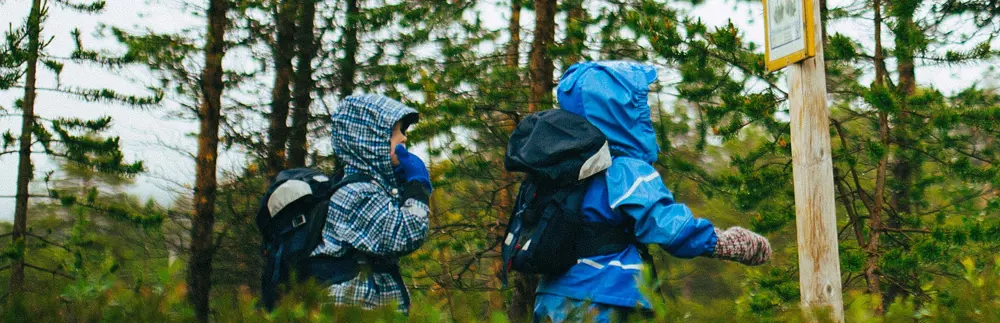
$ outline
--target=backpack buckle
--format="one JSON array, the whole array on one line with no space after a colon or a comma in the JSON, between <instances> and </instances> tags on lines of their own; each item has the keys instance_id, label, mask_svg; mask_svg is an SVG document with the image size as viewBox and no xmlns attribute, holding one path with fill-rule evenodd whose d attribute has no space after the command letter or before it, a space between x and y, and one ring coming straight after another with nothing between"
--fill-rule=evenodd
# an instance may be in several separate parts
<instances>
[{"instance_id":1,"label":"backpack buckle","mask_svg":"<svg viewBox=\"0 0 1000 323\"><path fill-rule=\"evenodd\" d=\"M292 223L294 228L295 226L296 228L306 223L307 221L305 216L300 214L299 216L294 219Z\"/></svg>"}]
</instances>

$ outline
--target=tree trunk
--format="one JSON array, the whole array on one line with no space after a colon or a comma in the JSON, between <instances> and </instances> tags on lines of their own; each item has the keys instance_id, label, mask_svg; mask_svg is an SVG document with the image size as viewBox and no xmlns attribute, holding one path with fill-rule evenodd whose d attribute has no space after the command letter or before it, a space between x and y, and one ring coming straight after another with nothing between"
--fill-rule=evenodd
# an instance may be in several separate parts
<instances>
[{"instance_id":1,"label":"tree trunk","mask_svg":"<svg viewBox=\"0 0 1000 323\"><path fill-rule=\"evenodd\" d=\"M882 21L881 4L881 0L874 0L873 6L874 14L874 39L875 43L874 56L875 78L874 82L879 85L883 85L886 77L886 67L884 62L884 58L881 37Z\"/></svg>"},{"instance_id":2,"label":"tree trunk","mask_svg":"<svg viewBox=\"0 0 1000 323\"><path fill-rule=\"evenodd\" d=\"M534 302L534 292L540 280L534 275L527 275L518 273L513 276L513 294L511 298L511 303L508 308L508 317L510 322L530 322L532 317Z\"/></svg>"},{"instance_id":3,"label":"tree trunk","mask_svg":"<svg viewBox=\"0 0 1000 323\"><path fill-rule=\"evenodd\" d=\"M529 112L537 111L541 108L547 108L551 103L551 94L553 79L553 62L548 53L548 47L552 45L554 38L555 25L554 20L556 5L556 0L535 0L536 19L534 37L530 54L529 70L530 96L528 107ZM508 308L508 316L512 322L525 322L530 320L534 302L534 292L538 283L538 278L533 275L518 275L513 276L513 293L510 306Z\"/></svg>"},{"instance_id":4,"label":"tree trunk","mask_svg":"<svg viewBox=\"0 0 1000 323\"><path fill-rule=\"evenodd\" d=\"M505 63L508 68L515 68L519 66L520 44L520 18L522 6L521 3L522 0L511 0L511 16L508 28L508 32L510 35L510 39L507 45L506 52Z\"/></svg>"},{"instance_id":5,"label":"tree trunk","mask_svg":"<svg viewBox=\"0 0 1000 323\"><path fill-rule=\"evenodd\" d=\"M340 64L340 82L339 86L341 98L345 98L353 93L355 85L355 75L357 67L358 36L359 30L358 25L361 19L358 0L347 0L347 21L344 28L343 40L344 56Z\"/></svg>"},{"instance_id":6,"label":"tree trunk","mask_svg":"<svg viewBox=\"0 0 1000 323\"><path fill-rule=\"evenodd\" d=\"M312 63L317 54L317 47L315 43L314 24L316 9L316 0L303 0L299 9L299 15L296 38L297 46L297 68L295 72L294 89L294 109L292 113L292 127L290 132L288 162L289 167L304 167L308 148L307 140L311 101L312 103L311 93L314 86Z\"/></svg>"},{"instance_id":7,"label":"tree trunk","mask_svg":"<svg viewBox=\"0 0 1000 323\"><path fill-rule=\"evenodd\" d=\"M890 197L890 204L897 213L887 221L887 227L893 229L899 229L903 226L899 217L912 213L911 192L922 155L906 147L913 147L910 130L910 126L915 128L920 126L912 124L913 119L909 117L908 98L914 94L916 88L915 73L915 65L912 45L907 44L910 40L905 31L897 30L896 36L897 66L899 77L897 91L903 99L900 111L895 120L896 127L893 132L894 141L898 144L899 150L891 168L891 172L894 180L893 190ZM882 300L886 304L891 304L897 297L906 293L904 288L893 284L887 288ZM914 26L912 12L904 12L899 18L898 28L905 28L905 26ZM899 282L916 282L916 277L900 277Z\"/></svg>"},{"instance_id":8,"label":"tree trunk","mask_svg":"<svg viewBox=\"0 0 1000 323\"><path fill-rule=\"evenodd\" d=\"M222 60L225 53L224 40L225 29L228 23L226 15L228 4L226 0L212 0L207 11L208 27L205 49L205 64L201 77L201 91L203 96L199 113L200 129L198 140L196 171L196 179L194 195L195 212L191 232L191 255L188 272L188 296L194 307L197 318L203 322L208 321L209 307L209 296L212 272L214 211L217 185L216 174L219 122L221 111L221 98L224 86Z\"/></svg>"},{"instance_id":9,"label":"tree trunk","mask_svg":"<svg viewBox=\"0 0 1000 323\"><path fill-rule=\"evenodd\" d=\"M867 255L865 274L868 284L868 293L872 296L876 303L873 310L878 315L884 315L884 305L882 301L881 281L878 267L880 236L883 226L881 217L885 187L886 170L888 159L888 154L880 158L877 169L874 199L869 207L871 233L865 248ZM882 22L881 7L881 0L874 0L873 8L874 12L875 47L875 56L874 63L876 71L875 84L883 87L886 75L881 39L881 26ZM880 135L880 141L884 146L889 144L888 137L889 131L888 118L885 112L878 112Z\"/></svg>"},{"instance_id":10,"label":"tree trunk","mask_svg":"<svg viewBox=\"0 0 1000 323\"><path fill-rule=\"evenodd\" d=\"M827 2L827 0L820 0L821 26L821 36L824 44L827 44L829 40L828 34L826 28L829 17L829 12Z\"/></svg>"},{"instance_id":11,"label":"tree trunk","mask_svg":"<svg viewBox=\"0 0 1000 323\"><path fill-rule=\"evenodd\" d=\"M507 90L513 96L523 98L522 86L521 79L522 81L520 66L520 51L521 39L520 34L521 30L520 21L523 0L511 0L511 15L508 27L508 31L510 38L506 46L505 65L511 74L511 78L505 83ZM508 127L506 129L508 135L515 128L517 120L512 116L506 115L510 120ZM504 108L515 110L519 108L516 104L507 103ZM512 178L508 172L503 172L505 178Z\"/></svg>"},{"instance_id":12,"label":"tree trunk","mask_svg":"<svg viewBox=\"0 0 1000 323\"><path fill-rule=\"evenodd\" d=\"M32 130L34 126L34 107L36 92L36 75L40 44L41 4L40 0L33 0L28 22L28 52L26 72L25 89L22 105L23 116L22 121L17 180L15 214L12 241L13 245L23 245L26 233L27 213L29 198L29 184L33 176L33 168L31 162ZM12 263L9 290L11 300L20 300L24 290L24 284L25 254L21 248L22 251Z\"/></svg>"},{"instance_id":13,"label":"tree trunk","mask_svg":"<svg viewBox=\"0 0 1000 323\"><path fill-rule=\"evenodd\" d=\"M511 0L511 15L508 28L510 38L506 50L505 64L517 78L506 85L508 88L520 94L520 81L519 59L521 42L520 33L520 19L522 7L521 0ZM513 277L514 294L511 303L508 307L508 316L512 322L527 322L531 308L524 303L529 300L533 301L532 294L525 294L517 288L521 285L530 285L530 282L524 282L519 274ZM499 223L506 223L513 207L513 195L507 184L515 181L514 175L509 172L501 172L503 182L496 184L501 187L496 205L497 219L503 219ZM509 134L513 131L517 122L511 118L504 129L505 133ZM504 268L502 263L495 267L498 273Z\"/></svg>"},{"instance_id":14,"label":"tree trunk","mask_svg":"<svg viewBox=\"0 0 1000 323\"><path fill-rule=\"evenodd\" d=\"M292 73L292 59L295 53L294 48L296 1L292 0L284 0L277 5L275 16L277 24L277 38L273 49L275 64L274 86L272 92L271 114L269 119L270 124L268 132L267 174L269 179L273 179L285 166L286 158L286 147L288 136L288 129L287 125L291 95L289 87Z\"/></svg>"},{"instance_id":15,"label":"tree trunk","mask_svg":"<svg viewBox=\"0 0 1000 323\"><path fill-rule=\"evenodd\" d=\"M899 126L895 129L896 140L902 147L904 155L897 158L893 170L894 177L897 181L899 186L891 198L891 204L895 207L899 214L905 214L911 212L910 194L914 179L915 171L919 169L914 161L919 158L919 154L913 153L904 147L911 147L911 135L908 130L910 120L908 98L914 94L916 88L914 55L912 45L907 44L909 37L898 35L904 31L899 31L896 38L897 56L899 78L897 90L904 98L900 113L897 117ZM909 12L900 17L900 25L914 26L913 13ZM899 227L898 219L894 219L890 224Z\"/></svg>"},{"instance_id":16,"label":"tree trunk","mask_svg":"<svg viewBox=\"0 0 1000 323\"><path fill-rule=\"evenodd\" d=\"M562 66L564 71L570 66L582 60L585 43L587 36L586 32L587 24L587 13L582 0L572 0L566 2L567 10L566 45L569 49L569 54L563 59Z\"/></svg>"},{"instance_id":17,"label":"tree trunk","mask_svg":"<svg viewBox=\"0 0 1000 323\"><path fill-rule=\"evenodd\" d=\"M530 56L529 72L530 76L530 97L528 106L529 112L549 108L552 102L553 72L554 68L552 59L548 53L548 48L554 43L555 25L554 19L556 8L556 0L535 0L536 17L535 22L535 31Z\"/></svg>"}]
</instances>

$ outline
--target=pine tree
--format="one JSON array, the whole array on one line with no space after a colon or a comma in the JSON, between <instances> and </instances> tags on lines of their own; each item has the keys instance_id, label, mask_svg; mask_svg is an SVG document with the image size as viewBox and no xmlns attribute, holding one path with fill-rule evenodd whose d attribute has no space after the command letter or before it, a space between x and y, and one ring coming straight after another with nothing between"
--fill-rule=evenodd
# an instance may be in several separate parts
<instances>
[{"instance_id":1,"label":"pine tree","mask_svg":"<svg viewBox=\"0 0 1000 323\"><path fill-rule=\"evenodd\" d=\"M995 208L985 205L965 207L966 202L989 198L991 164L998 156L988 148L992 143L978 144L970 133L991 133L996 122L988 117L972 123L957 115L989 113L991 109L963 102L965 95L990 96L989 92L973 87L950 97L932 88L922 88L917 83L917 67L937 62L972 63L988 60L992 55L985 41L966 35L940 31L941 26L962 13L955 2L941 7L922 1L884 2L876 1L871 8L875 15L874 50L869 55L861 42L838 33L831 35L829 51L838 57L831 78L838 86L833 90L840 103L831 118L837 132L834 143L841 146L835 164L841 204L848 215L855 242L847 246L847 257L867 259L864 268L866 290L878 300L875 312L881 314L902 296L928 302L935 291L925 290L926 282L960 271L956 262L941 258L939 252L954 254L959 250L978 250L961 237L969 234L969 227L956 226L945 219L950 217L963 222L994 212ZM875 81L872 85L857 84L856 78L868 64L874 65ZM836 7L833 11L839 19L855 19L860 13ZM959 28L974 31L981 28L973 21ZM877 173L874 179L866 175L866 170L876 164ZM896 73L891 73L887 67L891 59L896 61ZM892 48L885 42L883 32L893 36ZM871 141L871 129L877 129L880 140ZM948 47L952 43L963 43L965 48ZM944 46L945 50L933 50L935 43ZM947 177L959 177L961 181L948 181ZM966 158L975 158L978 163L968 163ZM981 177L965 177L974 172ZM927 274L935 271L943 276ZM846 288L855 282L849 279ZM858 106L859 98L866 104Z\"/></svg>"},{"instance_id":2,"label":"pine tree","mask_svg":"<svg viewBox=\"0 0 1000 323\"><path fill-rule=\"evenodd\" d=\"M237 2L213 2L208 11L207 37L201 45L197 35L186 32L164 34L146 31L135 33L113 26L109 28L111 36L127 49L124 54L110 57L97 51L86 49L81 42L73 56L111 67L127 64L139 64L147 67L154 80L148 86L170 92L172 100L182 108L167 115L199 122L200 127L197 137L197 153L192 153L189 148L178 148L192 159L196 168L192 194L184 197L168 219L166 227L185 230L187 234L178 234L168 239L171 248L190 252L187 270L188 296L199 319L207 319L209 308L209 294L219 275L213 275L218 250L222 245L245 219L235 219L234 212L219 212L223 222L217 221L216 210L234 206L218 188L221 181L216 176L219 150L228 150L234 146L244 146L252 161L248 168L266 163L267 143L264 132L258 129L266 129L267 119L261 118L260 107L270 105L241 102L224 93L259 94L255 89L265 82L260 76L261 69L228 70L220 64L227 50L251 48L262 43L269 33L251 14L237 14L232 22L227 19L227 13L245 13L262 8L260 3L250 0ZM235 28L248 32L229 32L230 27ZM264 182L250 181L262 187ZM185 185L185 191L192 188ZM220 280L226 282L229 276Z\"/></svg>"},{"instance_id":3,"label":"pine tree","mask_svg":"<svg viewBox=\"0 0 1000 323\"><path fill-rule=\"evenodd\" d=\"M36 91L36 78L37 66L40 48L40 32L43 9L40 0L34 0L28 20L27 29L28 46L27 50L25 79L26 87L21 109L23 111L20 140L16 204L15 209L15 220L12 238L15 245L23 245L23 240L26 233L28 200L29 191L28 185L32 176L32 169L30 157L32 142L31 138L35 120L34 110ZM23 292L25 262L22 255L15 260L11 270L10 291L14 299L20 297Z\"/></svg>"},{"instance_id":4,"label":"pine tree","mask_svg":"<svg viewBox=\"0 0 1000 323\"><path fill-rule=\"evenodd\" d=\"M77 308L89 306L112 283L131 288L142 288L145 282L155 280L160 270L166 268L168 249L160 225L170 211L151 201L142 202L137 198L120 191L134 182L134 176L99 171L89 165L59 159L59 169L45 172L43 180L32 184L44 184L50 198L31 203L31 226L23 247L26 254L30 254L25 280L26 291L23 306L29 316L50 318L57 313L48 305L58 297L62 310L75 316ZM5 306L7 320L15 320L12 316L11 307ZM96 132L88 131L89 136L97 136ZM11 243L5 242L2 247L9 247Z\"/></svg>"},{"instance_id":5,"label":"pine tree","mask_svg":"<svg viewBox=\"0 0 1000 323\"><path fill-rule=\"evenodd\" d=\"M47 119L36 114L36 99L38 94L37 77L39 67L49 68L57 75L57 86L49 91L72 96L88 102L104 102L139 107L156 105L163 96L158 92L146 97L124 95L109 89L93 89L64 87L58 84L58 78L65 64L65 60L51 56L44 51L48 41L43 38L42 30L49 8L48 1L33 1L25 27L7 31L6 41L0 49L0 89L24 88L24 98L15 103L15 107L22 111L20 135L16 136L9 130L4 135L4 154L17 153L19 157L14 227L11 234L13 241L11 252L7 254L11 261L10 300L17 302L24 295L25 267L46 271L51 270L26 263L26 240L29 236L41 239L28 232L28 212L31 196L29 186L34 176L31 154L38 153L88 167L96 171L132 176L144 170L141 162L127 163L120 149L118 137L102 138L92 134L107 131L111 124L111 117L90 120L57 117ZM59 7L86 13L100 12L104 6L103 0L81 4L58 2ZM11 150L17 144L18 150Z\"/></svg>"},{"instance_id":6,"label":"pine tree","mask_svg":"<svg viewBox=\"0 0 1000 323\"><path fill-rule=\"evenodd\" d=\"M553 101L551 92L554 85L553 76L554 68L549 48L554 45L555 29L556 0L535 0L535 27L530 56L529 66L531 97L528 107L528 111L537 111L547 109Z\"/></svg>"},{"instance_id":7,"label":"pine tree","mask_svg":"<svg viewBox=\"0 0 1000 323\"><path fill-rule=\"evenodd\" d=\"M853 289L867 291L883 305L873 306L876 314L889 307L892 300L904 293L926 304L938 290L928 289L928 283L955 275L962 269L952 256L970 255L994 245L983 240L994 224L990 221L970 224L995 211L995 205L973 203L988 196L994 181L995 142L978 140L996 126L988 104L991 91L973 88L951 97L932 89L915 86L914 64L938 62L971 63L991 57L988 47L954 33L938 34L942 20L958 11L946 12L918 1L875 2L859 11L831 7L824 15L829 23L852 18L870 22L874 12L876 28L893 33L894 47L889 49L880 32L871 34L869 40L856 40L836 32L826 32L829 91L834 101L831 116L838 209L842 235L841 252L846 291ZM720 170L709 171L668 152L660 164L670 172L678 172L702 183L703 192L730 202L747 216L754 229L767 233L789 227L793 217L788 124L779 116L786 115L780 102L786 95L776 81L779 75L763 72L762 59L755 45L743 42L741 32L732 25L709 30L695 19L684 18L667 6L645 2L602 15L598 20L629 27L639 39L650 41L652 53L636 51L610 27L601 36L606 57L624 55L667 63L678 72L677 98L696 109L700 150L712 145L706 139L719 137L724 142L742 142L749 131L763 131L766 140L743 148L729 156L732 171ZM751 279L746 314L759 315L780 311L795 302L794 266L780 267L788 258L779 254L774 261L780 266ZM932 52L930 44L960 43L967 40L965 48ZM874 82L860 85L858 79L873 70ZM897 62L896 74L886 66L891 58ZM914 15L929 7L933 13L925 17ZM875 44L875 50L866 50L862 43ZM969 115L981 117L970 124Z\"/></svg>"},{"instance_id":8,"label":"pine tree","mask_svg":"<svg viewBox=\"0 0 1000 323\"><path fill-rule=\"evenodd\" d=\"M565 40L558 50L567 52L564 57L562 64L562 70L565 71L570 66L581 61L585 60L584 52L588 38L587 33L590 18L587 7L585 7L586 1L579 0L564 1L562 6L567 13L565 28Z\"/></svg>"},{"instance_id":9,"label":"pine tree","mask_svg":"<svg viewBox=\"0 0 1000 323\"><path fill-rule=\"evenodd\" d=\"M289 167L302 167L306 165L306 157L308 149L309 120L311 116L312 95L315 86L313 64L314 58L316 58L318 49L314 22L316 18L317 0L302 0L298 9L298 13L296 29L296 55L297 63L293 85L294 107L292 114L292 126L288 144L288 161Z\"/></svg>"},{"instance_id":10,"label":"pine tree","mask_svg":"<svg viewBox=\"0 0 1000 323\"><path fill-rule=\"evenodd\" d=\"M221 99L224 88L222 59L225 54L224 37L228 23L227 14L230 6L226 0L212 0L206 13L208 20L207 37L204 49L205 63L201 78L201 92L203 96L199 115L200 127L198 142L194 199L195 209L191 234L191 255L188 272L189 297L195 308L195 313L200 321L207 321L209 312L209 294L211 286L212 260L215 249L214 240L215 205L217 185L216 179L220 115L222 107Z\"/></svg>"},{"instance_id":11,"label":"pine tree","mask_svg":"<svg viewBox=\"0 0 1000 323\"><path fill-rule=\"evenodd\" d=\"M276 34L272 49L274 64L274 80L272 92L271 109L269 116L270 122L268 129L267 173L268 178L274 178L280 170L285 169L287 158L286 151L288 135L288 125L289 106L291 99L290 85L293 72L292 60L295 55L295 23L299 1L286 0L277 2L272 8L276 27Z\"/></svg>"},{"instance_id":12,"label":"pine tree","mask_svg":"<svg viewBox=\"0 0 1000 323\"><path fill-rule=\"evenodd\" d=\"M359 29L362 19L360 8L359 0L346 0L347 5L345 14L346 20L344 26L342 38L342 44L344 55L339 65L340 79L338 85L341 99L354 93L357 64Z\"/></svg>"}]
</instances>

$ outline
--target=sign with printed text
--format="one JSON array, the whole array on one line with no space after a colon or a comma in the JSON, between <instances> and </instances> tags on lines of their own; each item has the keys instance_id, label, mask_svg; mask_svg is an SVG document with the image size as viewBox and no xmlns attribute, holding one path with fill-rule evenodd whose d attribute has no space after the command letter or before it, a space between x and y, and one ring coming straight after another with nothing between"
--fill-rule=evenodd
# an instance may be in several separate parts
<instances>
[{"instance_id":1,"label":"sign with printed text","mask_svg":"<svg viewBox=\"0 0 1000 323\"><path fill-rule=\"evenodd\" d=\"M814 29L812 8L809 0L763 0L765 27L765 48L766 66L769 71L775 71L815 55L813 39Z\"/></svg>"}]
</instances>

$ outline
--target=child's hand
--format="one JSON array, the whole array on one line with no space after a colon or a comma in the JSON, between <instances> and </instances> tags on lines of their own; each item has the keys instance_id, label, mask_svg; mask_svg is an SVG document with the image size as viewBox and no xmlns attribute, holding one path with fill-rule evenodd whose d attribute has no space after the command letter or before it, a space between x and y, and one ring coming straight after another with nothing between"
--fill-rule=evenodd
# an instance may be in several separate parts
<instances>
[{"instance_id":1,"label":"child's hand","mask_svg":"<svg viewBox=\"0 0 1000 323\"><path fill-rule=\"evenodd\" d=\"M760 265L766 262L770 259L772 252L769 242L766 238L756 233L740 227L732 227L724 231L715 228L718 239L715 251L712 257L734 261L753 266Z\"/></svg>"},{"instance_id":2,"label":"child's hand","mask_svg":"<svg viewBox=\"0 0 1000 323\"><path fill-rule=\"evenodd\" d=\"M399 160L399 164L396 168L396 172L401 174L404 183L412 181L417 181L423 184L429 192L432 188L429 177L429 172L423 161L418 157L408 152L404 146L401 144L395 147L395 154Z\"/></svg>"}]
</instances>

